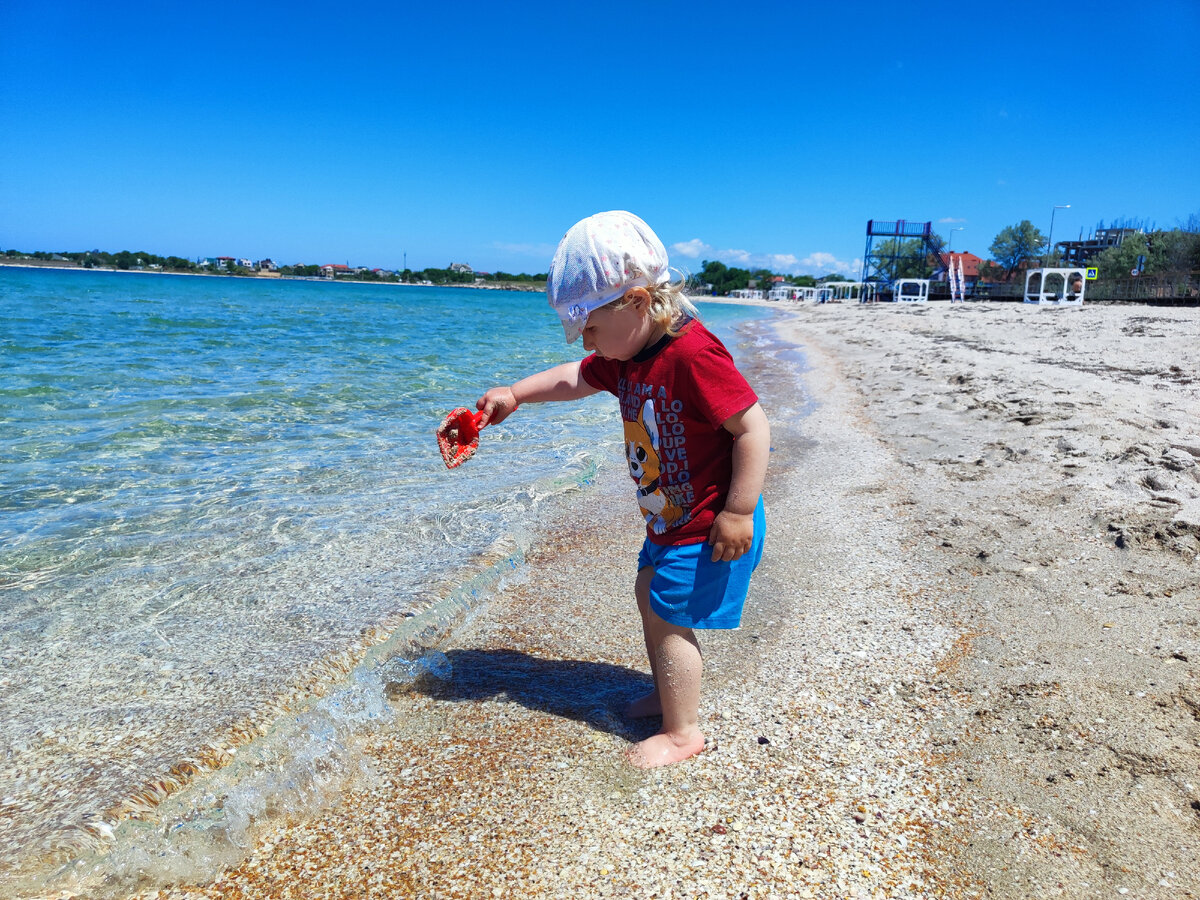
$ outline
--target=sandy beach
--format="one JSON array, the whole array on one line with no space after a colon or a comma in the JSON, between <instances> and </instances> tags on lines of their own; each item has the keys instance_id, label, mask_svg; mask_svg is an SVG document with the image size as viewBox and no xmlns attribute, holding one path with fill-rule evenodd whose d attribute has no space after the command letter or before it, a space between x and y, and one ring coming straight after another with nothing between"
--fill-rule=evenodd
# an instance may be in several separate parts
<instances>
[{"instance_id":1,"label":"sandy beach","mask_svg":"<svg viewBox=\"0 0 1200 900\"><path fill-rule=\"evenodd\" d=\"M368 739L369 769L341 791L340 802L314 816L273 819L215 881L141 890L140 897L694 898L1200 897L1200 578L1200 315L1193 309L1097 306L1058 310L1009 304L830 305L781 309L779 334L802 348L791 365L746 366L772 421L774 450L767 484L768 542L740 630L703 636L706 670L700 713L709 744L699 758L647 773L623 763L622 750L657 724L623 720L619 710L649 682L631 588L640 521L623 478L601 484L595 499L536 548L525 576L477 611L440 646L454 674L393 693L403 724Z\"/></svg>"}]
</instances>

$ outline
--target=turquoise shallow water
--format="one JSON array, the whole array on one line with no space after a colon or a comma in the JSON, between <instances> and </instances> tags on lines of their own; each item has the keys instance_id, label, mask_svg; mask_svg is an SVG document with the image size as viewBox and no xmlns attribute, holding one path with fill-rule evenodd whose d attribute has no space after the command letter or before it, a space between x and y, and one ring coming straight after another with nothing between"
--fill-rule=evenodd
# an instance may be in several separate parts
<instances>
[{"instance_id":1,"label":"turquoise shallow water","mask_svg":"<svg viewBox=\"0 0 1200 900\"><path fill-rule=\"evenodd\" d=\"M241 722L268 723L279 699L341 651L377 641L406 616L427 607L492 563L517 567L542 510L580 497L599 471L621 465L616 407L609 397L528 409L484 434L478 455L453 473L444 468L431 433L447 410L472 403L485 388L581 355L567 344L541 293L7 269L0 270L0 727L6 770L0 774L0 878L105 841L121 801L183 760L203 757ZM737 353L735 327L765 313L753 308L705 303L704 319Z\"/></svg>"}]
</instances>

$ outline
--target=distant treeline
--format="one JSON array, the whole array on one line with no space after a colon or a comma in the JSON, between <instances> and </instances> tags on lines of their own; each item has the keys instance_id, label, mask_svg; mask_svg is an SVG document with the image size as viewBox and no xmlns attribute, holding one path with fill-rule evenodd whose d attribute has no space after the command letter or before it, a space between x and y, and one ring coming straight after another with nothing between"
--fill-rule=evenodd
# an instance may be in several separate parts
<instances>
[{"instance_id":1,"label":"distant treeline","mask_svg":"<svg viewBox=\"0 0 1200 900\"><path fill-rule=\"evenodd\" d=\"M144 251L122 251L115 253L98 250L85 251L27 252L9 249L2 252L5 257L54 262L70 262L85 268L113 268L123 270L153 269L161 271L226 275L255 275L257 270L244 267L227 258L217 266L176 256L164 257ZM366 268L353 268L335 273L336 280L403 283L431 283L437 285L472 284L482 280L488 283L543 286L548 274L507 273L502 271L483 273L445 268L406 269L396 272ZM729 267L718 261L703 261L701 272L691 276L689 283L694 290L723 295L733 290L746 288L753 282L760 287L769 287L775 274L768 270ZM275 270L282 276L314 278L325 276L321 265L298 264L278 266ZM800 286L812 286L824 280L844 280L845 275L831 274L821 279L805 276L788 276L788 282Z\"/></svg>"},{"instance_id":2,"label":"distant treeline","mask_svg":"<svg viewBox=\"0 0 1200 900\"><path fill-rule=\"evenodd\" d=\"M5 258L23 258L48 261L71 261L82 267L88 268L99 267L115 268L124 270L154 266L160 268L181 271L199 271L198 265L190 260L174 256L163 257L141 251L136 252L124 251L113 253L97 250L87 251L67 251L53 252L41 251L25 252L12 249L4 250Z\"/></svg>"},{"instance_id":3,"label":"distant treeline","mask_svg":"<svg viewBox=\"0 0 1200 900\"><path fill-rule=\"evenodd\" d=\"M753 283L758 289L769 289L776 275L769 270L761 268L749 269L730 267L718 261L709 261L705 260L699 273L692 274L687 281L692 292L721 296L728 295L731 291L746 289ZM801 287L811 287L817 285L819 281L842 281L847 277L842 274L829 274L819 279L808 275L789 275L785 277L789 284Z\"/></svg>"},{"instance_id":4,"label":"distant treeline","mask_svg":"<svg viewBox=\"0 0 1200 900\"><path fill-rule=\"evenodd\" d=\"M543 285L547 278L547 274L512 274L503 272L485 273L436 268L427 268L420 270L405 269L399 272L381 271L370 269L354 270L336 273L336 280L351 280L375 282L408 283L431 283L437 285L462 284L472 284L482 280L489 283ZM283 276L306 277L323 277L321 265L297 265L279 267L278 272Z\"/></svg>"},{"instance_id":5,"label":"distant treeline","mask_svg":"<svg viewBox=\"0 0 1200 900\"><path fill-rule=\"evenodd\" d=\"M100 250L80 251L22 251L7 248L2 255L9 259L27 259L57 263L71 263L84 268L110 268L122 270L158 270L169 272L254 276L260 270L241 266L227 258L218 266L175 256L162 256L144 251L121 251L114 253ZM490 283L540 285L545 283L547 274L478 273L468 270L429 268L418 270L405 269L399 272L367 268L352 268L347 271L337 271L336 280L403 283L472 284L480 280ZM297 263L270 269L282 276L305 277L323 277L323 266Z\"/></svg>"},{"instance_id":6,"label":"distant treeline","mask_svg":"<svg viewBox=\"0 0 1200 900\"><path fill-rule=\"evenodd\" d=\"M1119 246L1109 247L1089 258L1086 265L1097 268L1101 280L1128 278L1133 271L1138 277L1200 272L1200 214L1194 214L1180 227L1159 230L1149 223L1125 220L1115 227L1130 229ZM296 264L277 267L265 259L261 270L244 268L228 257L196 262L176 256L163 257L143 251L111 253L99 250L25 253L10 249L3 255L79 266L235 275L262 274L268 268L272 275L299 277L331 277L320 265ZM980 263L980 280L1003 283L1017 278L1020 271L1035 265L1063 265L1060 241L1048 248L1048 238L1027 219L1000 230L989 248L991 258ZM509 285L526 289L540 289L546 282L547 274L477 273L463 266L394 271L361 267L339 267L332 276L337 280L404 283ZM949 243L935 233L928 241L894 239L875 248L878 273L887 280L930 277L949 251ZM767 290L779 276L764 268L738 268L705 259L701 271L690 276L688 285L694 293L722 295L753 286ZM788 284L807 288L828 281L841 281L851 277L844 273L831 273L818 278L810 275L782 275ZM1096 231L1105 230L1102 221Z\"/></svg>"}]
</instances>

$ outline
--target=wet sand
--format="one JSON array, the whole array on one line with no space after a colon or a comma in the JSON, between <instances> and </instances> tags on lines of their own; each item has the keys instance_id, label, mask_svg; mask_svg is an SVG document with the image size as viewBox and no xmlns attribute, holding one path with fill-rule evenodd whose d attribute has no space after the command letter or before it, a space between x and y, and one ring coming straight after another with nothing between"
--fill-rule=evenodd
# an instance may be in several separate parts
<instances>
[{"instance_id":1,"label":"wet sand","mask_svg":"<svg viewBox=\"0 0 1200 900\"><path fill-rule=\"evenodd\" d=\"M773 423L774 452L766 488L768 542L740 630L703 636L706 671L700 718L710 741L704 754L677 766L643 773L622 762L622 751L656 726L621 718L623 704L649 684L631 585L640 521L623 480L615 476L533 553L527 576L471 616L443 645L454 675L394 694L400 724L368 740L369 769L319 816L265 825L245 859L212 882L142 892L145 897L1151 897L1200 896L1200 711L1197 552L1200 544L1200 317L1194 310L1102 307L1048 311L1005 304L918 307L831 305L781 310L781 333L805 348L809 367L776 361L747 369Z\"/></svg>"}]
</instances>

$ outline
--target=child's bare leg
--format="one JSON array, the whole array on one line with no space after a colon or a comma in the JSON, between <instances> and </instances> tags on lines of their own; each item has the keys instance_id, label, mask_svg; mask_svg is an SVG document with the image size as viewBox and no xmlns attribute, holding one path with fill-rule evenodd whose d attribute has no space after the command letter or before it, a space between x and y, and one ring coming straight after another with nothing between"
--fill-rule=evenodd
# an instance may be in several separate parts
<instances>
[{"instance_id":1,"label":"child's bare leg","mask_svg":"<svg viewBox=\"0 0 1200 900\"><path fill-rule=\"evenodd\" d=\"M704 748L704 736L698 726L698 707L703 664L699 646L693 630L666 623L650 609L644 618L647 627L647 634L653 646L654 671L662 709L663 723L659 732L631 748L627 756L633 764L641 768L652 768L680 761L700 753Z\"/></svg>"},{"instance_id":2,"label":"child's bare leg","mask_svg":"<svg viewBox=\"0 0 1200 900\"><path fill-rule=\"evenodd\" d=\"M625 716L632 718L642 718L662 715L662 709L659 697L656 667L656 657L646 616L650 613L649 604L649 588L655 571L651 566L639 570L635 584L635 594L642 621L645 644L655 686L651 691L632 700L625 709Z\"/></svg>"}]
</instances>

